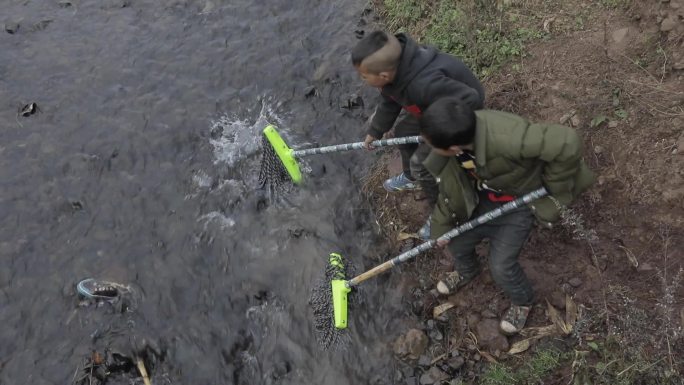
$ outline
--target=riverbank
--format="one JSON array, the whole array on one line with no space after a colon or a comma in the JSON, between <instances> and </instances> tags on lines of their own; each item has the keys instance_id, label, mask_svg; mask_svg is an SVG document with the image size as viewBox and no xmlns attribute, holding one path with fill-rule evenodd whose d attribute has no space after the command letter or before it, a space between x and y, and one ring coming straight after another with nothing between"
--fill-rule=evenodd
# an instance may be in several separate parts
<instances>
[{"instance_id":1,"label":"riverbank","mask_svg":"<svg viewBox=\"0 0 684 385\"><path fill-rule=\"evenodd\" d=\"M507 339L496 331L497 320L509 304L486 271L461 292L449 298L435 297L433 287L440 275L452 268L449 260L437 252L424 256L389 281L398 288L411 313L403 330L397 330L394 351L401 366L398 383L415 384L469 383L490 384L568 383L583 384L681 384L684 371L684 310L682 278L684 239L684 180L684 0L638 2L626 0L576 1L447 1L377 0L374 10L389 31L405 31L415 38L459 56L483 79L487 92L487 107L517 113L535 121L559 122L576 128L584 139L586 160L599 176L596 185L571 207L571 215L552 231L535 229L520 258L539 296L523 335ZM367 178L364 191L375 209L379 232L385 236L394 253L418 244L413 236L426 216L421 194L386 195L379 182L398 171L397 153L388 150ZM486 258L485 244L479 253Z\"/></svg>"}]
</instances>

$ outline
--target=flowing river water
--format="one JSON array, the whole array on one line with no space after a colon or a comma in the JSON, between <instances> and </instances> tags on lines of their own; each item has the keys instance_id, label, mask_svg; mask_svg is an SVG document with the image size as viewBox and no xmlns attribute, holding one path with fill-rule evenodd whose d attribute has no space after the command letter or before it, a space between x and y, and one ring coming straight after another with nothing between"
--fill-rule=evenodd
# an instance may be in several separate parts
<instances>
[{"instance_id":1,"label":"flowing river water","mask_svg":"<svg viewBox=\"0 0 684 385\"><path fill-rule=\"evenodd\" d=\"M14 33L0 32L0 384L72 384L93 350L128 352L147 347L152 384L392 384L394 373L390 344L397 331L400 301L380 279L365 283L365 304L350 311L352 344L345 351L322 351L315 342L311 312L307 303L311 286L321 275L329 252L341 252L365 268L378 243L372 230L373 217L360 192L361 179L374 159L364 151L307 158L307 183L286 196L286 200L263 207L256 192L260 153L260 130L268 123L276 123L289 143L301 145L330 144L361 140L367 110L343 108L352 94L369 95L349 64L349 54L366 1L142 0L62 1L2 0L2 22ZM75 288L77 282L88 277L111 280L132 287L128 307L80 303ZM36 102L36 113L22 117L20 108ZM108 383L128 383L126 378L112 377Z\"/></svg>"}]
</instances>

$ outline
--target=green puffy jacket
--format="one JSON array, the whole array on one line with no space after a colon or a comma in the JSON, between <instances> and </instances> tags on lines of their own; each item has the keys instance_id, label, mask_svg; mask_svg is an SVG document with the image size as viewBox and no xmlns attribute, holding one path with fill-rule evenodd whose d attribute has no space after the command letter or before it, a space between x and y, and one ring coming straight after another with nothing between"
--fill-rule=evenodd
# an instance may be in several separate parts
<instances>
[{"instance_id":1,"label":"green puffy jacket","mask_svg":"<svg viewBox=\"0 0 684 385\"><path fill-rule=\"evenodd\" d=\"M582 159L582 142L574 129L556 124L531 124L520 116L500 111L482 110L476 111L477 123L474 145L477 176L489 187L510 195L519 196L544 186L559 204L566 206L593 183L594 176ZM474 182L467 175L455 157L445 157L437 154L433 151L423 163L437 179L439 187L439 198L432 214L431 235L436 238L470 218L479 201ZM540 222L549 225L560 218L559 206L548 196L530 204L531 208Z\"/></svg>"}]
</instances>

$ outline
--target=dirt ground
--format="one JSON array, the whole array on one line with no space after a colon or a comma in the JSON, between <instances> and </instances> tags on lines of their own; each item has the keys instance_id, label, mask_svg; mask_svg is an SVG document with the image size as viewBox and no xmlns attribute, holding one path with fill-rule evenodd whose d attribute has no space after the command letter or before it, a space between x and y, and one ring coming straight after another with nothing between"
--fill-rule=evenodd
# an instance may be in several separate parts
<instances>
[{"instance_id":1,"label":"dirt ground","mask_svg":"<svg viewBox=\"0 0 684 385\"><path fill-rule=\"evenodd\" d=\"M528 56L486 80L487 107L514 112L536 121L560 122L575 127L585 140L585 158L598 177L597 183L574 204L562 224L551 230L535 229L521 255L521 263L533 283L538 299L528 322L530 348L519 354L506 353L525 347L525 335L507 339L490 329L510 304L486 272L452 298L436 297L433 287L440 275L452 268L449 259L437 252L424 256L407 268L415 273L393 278L416 317L413 324L428 337L425 349L415 348L424 339L402 330L394 346L398 359L409 367L399 383L455 383L454 378L475 384L486 370L484 362L518 366L542 349L552 345L561 351L561 364L536 381L540 383L615 383L636 384L681 383L684 372L684 286L681 281L684 260L684 0L657 1L635 1L627 8L600 8L577 1L566 2L560 9L545 9L541 23L550 37L532 45ZM395 253L418 244L409 234L416 232L426 217L425 204L419 193L386 194L381 186L381 180L399 171L398 153L389 151L365 183L367 196L376 209L379 227ZM613 356L620 366L620 371L607 369ZM573 28L584 11L583 29ZM481 256L486 259L486 245L482 245Z\"/></svg>"}]
</instances>

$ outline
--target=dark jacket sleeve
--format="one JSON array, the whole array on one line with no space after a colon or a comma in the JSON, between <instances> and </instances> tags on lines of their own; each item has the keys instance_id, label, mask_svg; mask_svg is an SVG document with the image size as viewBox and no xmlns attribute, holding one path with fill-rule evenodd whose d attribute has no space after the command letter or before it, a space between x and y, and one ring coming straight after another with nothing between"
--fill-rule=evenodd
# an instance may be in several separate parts
<instances>
[{"instance_id":1,"label":"dark jacket sleeve","mask_svg":"<svg viewBox=\"0 0 684 385\"><path fill-rule=\"evenodd\" d=\"M460 99L475 110L483 109L483 101L484 97L478 93L478 91L462 82L455 80L440 73L427 76L419 81L413 81L410 87L413 88L410 93L416 96L416 104L425 108L440 98L445 97L455 97Z\"/></svg>"},{"instance_id":2,"label":"dark jacket sleeve","mask_svg":"<svg viewBox=\"0 0 684 385\"><path fill-rule=\"evenodd\" d=\"M385 133L391 129L402 108L401 105L383 94L381 94L379 102L367 132L367 134L379 140Z\"/></svg>"}]
</instances>

